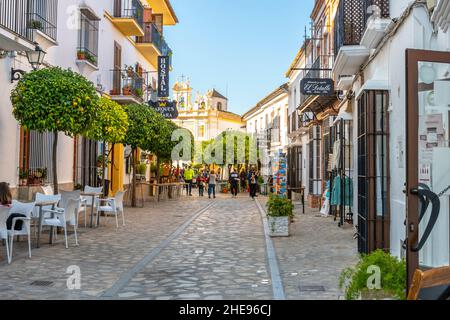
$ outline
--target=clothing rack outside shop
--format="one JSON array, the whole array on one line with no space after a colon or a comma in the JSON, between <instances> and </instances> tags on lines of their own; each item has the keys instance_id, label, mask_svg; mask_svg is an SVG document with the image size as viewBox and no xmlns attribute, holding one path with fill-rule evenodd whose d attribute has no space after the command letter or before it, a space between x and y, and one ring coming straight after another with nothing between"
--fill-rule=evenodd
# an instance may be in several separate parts
<instances>
[{"instance_id":1,"label":"clothing rack outside shop","mask_svg":"<svg viewBox=\"0 0 450 320\"><path fill-rule=\"evenodd\" d=\"M353 210L353 168L352 149L353 131L352 120L348 120L338 119L331 131L334 135L333 154L333 158L330 179L331 201L331 214L334 215L334 221L339 221L338 226L341 227L346 223L352 224L354 223L353 219L354 215ZM338 151L339 155L335 155Z\"/></svg>"}]
</instances>

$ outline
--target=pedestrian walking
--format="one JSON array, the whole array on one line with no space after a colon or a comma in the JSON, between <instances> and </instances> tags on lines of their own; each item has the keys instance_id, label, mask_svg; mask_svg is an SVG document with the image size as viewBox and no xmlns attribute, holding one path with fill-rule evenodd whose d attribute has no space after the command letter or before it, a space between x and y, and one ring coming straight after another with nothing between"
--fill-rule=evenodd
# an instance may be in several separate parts
<instances>
[{"instance_id":1,"label":"pedestrian walking","mask_svg":"<svg viewBox=\"0 0 450 320\"><path fill-rule=\"evenodd\" d=\"M204 191L206 184L206 179L204 174L202 173L200 173L197 179L197 184L199 192L199 197L203 197L204 195Z\"/></svg>"},{"instance_id":2,"label":"pedestrian walking","mask_svg":"<svg viewBox=\"0 0 450 320\"><path fill-rule=\"evenodd\" d=\"M249 196L254 200L255 196L256 198L257 188L258 176L256 171L253 167L248 175L248 179L250 188L250 192Z\"/></svg>"},{"instance_id":3,"label":"pedestrian walking","mask_svg":"<svg viewBox=\"0 0 450 320\"><path fill-rule=\"evenodd\" d=\"M238 173L234 168L231 174L230 173L230 177L229 181L231 186L231 189L232 197L235 198L237 197L239 184L240 178Z\"/></svg>"},{"instance_id":4,"label":"pedestrian walking","mask_svg":"<svg viewBox=\"0 0 450 320\"><path fill-rule=\"evenodd\" d=\"M242 169L240 173L240 177L241 189L242 192L246 192L246 188L247 174L245 170L246 169Z\"/></svg>"},{"instance_id":5,"label":"pedestrian walking","mask_svg":"<svg viewBox=\"0 0 450 320\"><path fill-rule=\"evenodd\" d=\"M192 183L194 175L194 171L189 165L188 169L185 170L184 175L184 179L186 184L187 192L189 196L192 196Z\"/></svg>"},{"instance_id":6,"label":"pedestrian walking","mask_svg":"<svg viewBox=\"0 0 450 320\"><path fill-rule=\"evenodd\" d=\"M213 169L208 176L208 195L210 199L212 194L215 199L216 197L216 190L217 176L214 171Z\"/></svg>"}]
</instances>

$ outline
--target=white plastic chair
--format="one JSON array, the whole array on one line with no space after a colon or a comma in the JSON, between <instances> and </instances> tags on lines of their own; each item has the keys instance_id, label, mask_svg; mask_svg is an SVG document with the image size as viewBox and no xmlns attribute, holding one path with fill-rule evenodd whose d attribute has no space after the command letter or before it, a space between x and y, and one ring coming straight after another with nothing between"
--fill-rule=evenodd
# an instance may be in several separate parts
<instances>
[{"instance_id":1,"label":"white plastic chair","mask_svg":"<svg viewBox=\"0 0 450 320\"><path fill-rule=\"evenodd\" d=\"M76 220L77 224L77 228L78 226L78 222L79 214L84 212L84 224L86 228L87 214L87 202L82 199L80 190L76 190L74 191L62 191L60 192L61 196L61 199L58 210L65 208L69 199L73 199L80 200L80 204L77 208L77 218Z\"/></svg>"},{"instance_id":2,"label":"white plastic chair","mask_svg":"<svg viewBox=\"0 0 450 320\"><path fill-rule=\"evenodd\" d=\"M51 185L47 185L45 186L41 186L41 188L43 192L44 195L54 195L54 190L52 186Z\"/></svg>"},{"instance_id":3,"label":"white plastic chair","mask_svg":"<svg viewBox=\"0 0 450 320\"><path fill-rule=\"evenodd\" d=\"M103 187L95 187L85 186L84 191L86 193L102 193L103 191ZM83 196L82 198L82 202L85 207L91 207L92 209L92 197L90 196ZM97 215L98 213L99 199L100 198L96 197L94 203L94 207L93 205L94 211L93 213L94 215L97 208ZM86 223L85 225L86 228ZM86 222L86 218L85 221Z\"/></svg>"},{"instance_id":4,"label":"white plastic chair","mask_svg":"<svg viewBox=\"0 0 450 320\"><path fill-rule=\"evenodd\" d=\"M9 215L10 208L1 206L0 209L0 240L6 240L6 247L7 259L9 265L11 262L11 258L9 248L9 239L6 221Z\"/></svg>"},{"instance_id":5,"label":"white plastic chair","mask_svg":"<svg viewBox=\"0 0 450 320\"><path fill-rule=\"evenodd\" d=\"M48 218L44 219L43 224L44 225L55 227L59 227L64 229L65 241L66 250L68 247L67 230L68 226L73 226L75 238L76 246L78 246L77 227L77 215L78 209L81 204L81 199L68 199L65 204L65 208L59 208L56 210L47 210L45 211L54 214L54 218Z\"/></svg>"},{"instance_id":6,"label":"white plastic chair","mask_svg":"<svg viewBox=\"0 0 450 320\"><path fill-rule=\"evenodd\" d=\"M108 215L109 214L114 215L116 219L116 227L119 228L118 220L118 216L120 212L122 214L123 226L125 226L125 221L123 204L123 200L125 193L126 192L118 191L115 196L114 198L102 199L101 201L106 203L105 205L101 206L100 205L98 209L99 215L101 211Z\"/></svg>"},{"instance_id":7,"label":"white plastic chair","mask_svg":"<svg viewBox=\"0 0 450 320\"><path fill-rule=\"evenodd\" d=\"M61 199L61 195L60 194L56 195L49 195L38 193L36 193L35 199L36 203L43 202L54 202L59 203ZM51 215L47 212L46 214L45 210L51 210L53 206L44 206L43 208L42 206L43 214L43 218L49 218ZM39 212L40 208L39 207L35 207L32 214L32 218L35 220L39 220ZM36 237L37 229L37 223L34 223L34 228L35 232L34 233ZM55 231L55 238L56 236L56 229Z\"/></svg>"},{"instance_id":8,"label":"white plastic chair","mask_svg":"<svg viewBox=\"0 0 450 320\"><path fill-rule=\"evenodd\" d=\"M14 200L12 202L12 207L10 208L9 215L14 214L21 214L26 217L18 217L14 218L12 223L11 230L7 230L10 237L10 253L11 261L13 254L13 244L14 236L27 236L28 240L28 244L29 258L31 258L31 239L30 235L31 221L32 214L35 207L35 202L29 203L24 203ZM22 221L22 226L21 230L15 230L15 225L18 221Z\"/></svg>"}]
</instances>

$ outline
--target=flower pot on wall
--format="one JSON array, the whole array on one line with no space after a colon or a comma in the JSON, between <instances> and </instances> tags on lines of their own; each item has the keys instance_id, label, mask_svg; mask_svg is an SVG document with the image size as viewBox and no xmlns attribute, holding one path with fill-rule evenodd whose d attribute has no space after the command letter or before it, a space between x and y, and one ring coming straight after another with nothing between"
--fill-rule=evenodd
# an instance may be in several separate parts
<instances>
[{"instance_id":1,"label":"flower pot on wall","mask_svg":"<svg viewBox=\"0 0 450 320\"><path fill-rule=\"evenodd\" d=\"M274 217L269 216L268 218L269 230L269 235L272 237L288 237L289 235L290 216Z\"/></svg>"},{"instance_id":2,"label":"flower pot on wall","mask_svg":"<svg viewBox=\"0 0 450 320\"><path fill-rule=\"evenodd\" d=\"M131 87L124 87L123 90L123 95L131 95L132 93Z\"/></svg>"}]
</instances>

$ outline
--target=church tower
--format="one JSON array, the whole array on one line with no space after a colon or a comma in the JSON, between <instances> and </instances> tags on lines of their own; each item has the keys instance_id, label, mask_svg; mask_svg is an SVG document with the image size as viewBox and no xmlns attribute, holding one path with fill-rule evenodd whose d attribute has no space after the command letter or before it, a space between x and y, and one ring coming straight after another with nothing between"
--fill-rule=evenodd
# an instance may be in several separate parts
<instances>
[{"instance_id":1,"label":"church tower","mask_svg":"<svg viewBox=\"0 0 450 320\"><path fill-rule=\"evenodd\" d=\"M179 111L184 112L191 111L192 109L192 88L191 88L189 79L188 78L185 82L184 79L181 81L176 81L173 87L174 100L177 101L177 107Z\"/></svg>"}]
</instances>

